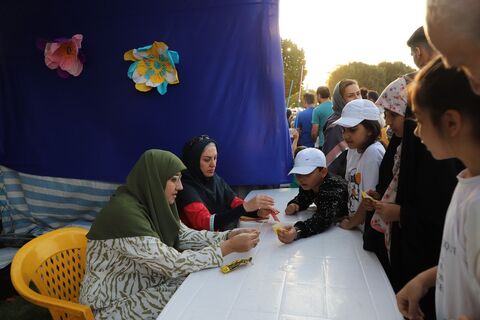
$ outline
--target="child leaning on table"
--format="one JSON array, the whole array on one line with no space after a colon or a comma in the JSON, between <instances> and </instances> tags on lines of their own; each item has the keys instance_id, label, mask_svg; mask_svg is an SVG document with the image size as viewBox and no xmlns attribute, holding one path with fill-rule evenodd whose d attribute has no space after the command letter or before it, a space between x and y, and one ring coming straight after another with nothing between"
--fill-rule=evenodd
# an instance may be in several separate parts
<instances>
[{"instance_id":1,"label":"child leaning on table","mask_svg":"<svg viewBox=\"0 0 480 320\"><path fill-rule=\"evenodd\" d=\"M329 174L326 165L325 155L319 149L313 148L307 148L302 150L296 155L293 169L289 173L295 175L300 186L298 195L288 203L285 212L289 216L299 211L306 210L313 202L318 207L312 217L304 221L298 221L292 226L288 226L277 231L278 239L284 243L290 243L295 240L313 235L322 232L331 226L339 216L344 214L347 210L348 194L346 181L338 176Z\"/></svg>"},{"instance_id":2,"label":"child leaning on table","mask_svg":"<svg viewBox=\"0 0 480 320\"><path fill-rule=\"evenodd\" d=\"M423 319L423 314L419 307L419 301L430 287L436 286L435 299L437 319L476 319L480 314L480 163L480 97L472 92L468 80L463 71L446 68L440 59L436 59L421 70L416 77L411 90L413 106L413 110L416 115L418 124L415 132L436 159L459 158L467 168L458 175L458 182L447 212L443 233L440 257L438 265L419 274L407 284L397 295L397 303L402 314L408 319Z\"/></svg>"}]
</instances>

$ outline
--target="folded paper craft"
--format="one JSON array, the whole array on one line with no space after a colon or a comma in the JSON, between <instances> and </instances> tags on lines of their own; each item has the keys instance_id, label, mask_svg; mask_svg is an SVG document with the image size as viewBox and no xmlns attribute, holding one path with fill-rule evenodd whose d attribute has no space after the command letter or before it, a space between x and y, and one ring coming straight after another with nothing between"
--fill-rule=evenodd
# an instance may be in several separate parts
<instances>
[{"instance_id":1,"label":"folded paper craft","mask_svg":"<svg viewBox=\"0 0 480 320\"><path fill-rule=\"evenodd\" d=\"M53 70L57 70L58 75L63 78L67 78L71 75L77 77L82 72L85 59L84 55L80 51L82 46L83 36L82 34L77 34L70 38L60 38L53 40L55 41L48 42L44 40L39 40L38 45L44 52L44 60L47 67Z\"/></svg>"},{"instance_id":2,"label":"folded paper craft","mask_svg":"<svg viewBox=\"0 0 480 320\"><path fill-rule=\"evenodd\" d=\"M155 41L152 45L130 50L124 54L124 60L129 61L134 61L130 66L127 73L128 77L135 82L135 87L138 91L145 92L149 91L154 87L162 96L166 93L168 84L175 84L179 83L177 71L174 65L179 63L179 56L177 52L169 50L167 45L163 42L159 42Z\"/></svg>"}]
</instances>

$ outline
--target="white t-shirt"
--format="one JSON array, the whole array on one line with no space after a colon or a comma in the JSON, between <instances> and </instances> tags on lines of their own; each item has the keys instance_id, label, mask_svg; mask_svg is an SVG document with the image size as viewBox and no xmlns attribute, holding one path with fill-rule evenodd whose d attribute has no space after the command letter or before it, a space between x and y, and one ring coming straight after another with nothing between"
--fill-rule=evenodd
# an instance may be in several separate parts
<instances>
[{"instance_id":1,"label":"white t-shirt","mask_svg":"<svg viewBox=\"0 0 480 320\"><path fill-rule=\"evenodd\" d=\"M468 168L458 175L458 182L450 203L447 213L443 232L442 245L438 267L436 286L436 306L437 320L457 319L462 313L472 319L477 319L480 315L480 176L468 178Z\"/></svg>"},{"instance_id":2,"label":"white t-shirt","mask_svg":"<svg viewBox=\"0 0 480 320\"><path fill-rule=\"evenodd\" d=\"M348 204L349 214L351 217L356 211L361 201L361 192L371 189L375 190L375 188L378 183L379 171L379 167L385 153L385 149L381 143L377 141L369 146L363 153L359 153L356 148L348 150L345 178L348 182L349 200Z\"/></svg>"}]
</instances>

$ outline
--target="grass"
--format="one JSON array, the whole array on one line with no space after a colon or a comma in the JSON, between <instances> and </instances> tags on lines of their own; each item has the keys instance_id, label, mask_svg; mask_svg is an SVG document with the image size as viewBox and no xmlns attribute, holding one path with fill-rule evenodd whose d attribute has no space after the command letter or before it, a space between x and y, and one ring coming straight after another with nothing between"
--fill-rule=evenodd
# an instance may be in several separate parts
<instances>
[{"instance_id":1,"label":"grass","mask_svg":"<svg viewBox=\"0 0 480 320\"><path fill-rule=\"evenodd\" d=\"M0 301L0 320L25 320L29 319L44 320L51 320L50 312L46 309L32 304L25 300L21 296L15 295L14 297L7 300Z\"/></svg>"}]
</instances>

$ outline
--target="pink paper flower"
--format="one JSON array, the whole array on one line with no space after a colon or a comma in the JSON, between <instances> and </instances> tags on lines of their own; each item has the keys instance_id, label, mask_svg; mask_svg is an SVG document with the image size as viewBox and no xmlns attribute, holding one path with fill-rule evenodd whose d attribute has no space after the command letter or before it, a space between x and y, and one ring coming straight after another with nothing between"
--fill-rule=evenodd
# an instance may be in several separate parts
<instances>
[{"instance_id":1,"label":"pink paper flower","mask_svg":"<svg viewBox=\"0 0 480 320\"><path fill-rule=\"evenodd\" d=\"M80 52L81 44L84 36L78 33L71 38L61 38L51 42L47 42L44 49L45 61L46 66L51 69L57 69L57 73L62 77L68 77L68 75L77 76L83 71L83 58Z\"/></svg>"}]
</instances>

